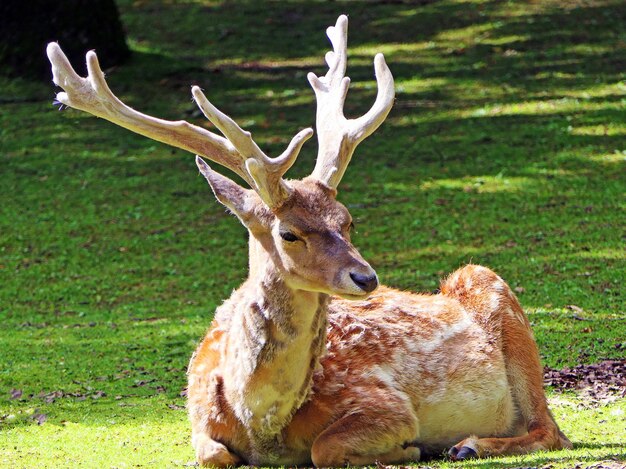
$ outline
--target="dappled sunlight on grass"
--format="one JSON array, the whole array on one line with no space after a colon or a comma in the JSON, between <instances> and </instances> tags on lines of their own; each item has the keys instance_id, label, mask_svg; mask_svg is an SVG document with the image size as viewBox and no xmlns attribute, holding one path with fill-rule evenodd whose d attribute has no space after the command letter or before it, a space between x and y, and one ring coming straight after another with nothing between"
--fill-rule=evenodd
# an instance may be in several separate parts
<instances>
[{"instance_id":1,"label":"dappled sunlight on grass","mask_svg":"<svg viewBox=\"0 0 626 469\"><path fill-rule=\"evenodd\" d=\"M375 44L377 43L358 45L349 49L349 61L358 56L363 60L367 58L371 60L372 56L378 53L383 53L388 61L392 65L396 63L396 59L402 60L403 58L415 63L415 53L418 52L421 54L427 50L432 48L429 42L405 42L403 43L395 43ZM389 61L392 56L393 62Z\"/></svg>"},{"instance_id":2,"label":"dappled sunlight on grass","mask_svg":"<svg viewBox=\"0 0 626 469\"><path fill-rule=\"evenodd\" d=\"M626 402L622 399L617 399L612 402L590 402L588 398L571 393L559 394L552 392L549 396L549 401L556 418L561 424L561 428L575 446L575 450L590 449L595 446L618 449L620 444L626 436ZM575 416L579 418L571 418Z\"/></svg>"},{"instance_id":3,"label":"dappled sunlight on grass","mask_svg":"<svg viewBox=\"0 0 626 469\"><path fill-rule=\"evenodd\" d=\"M597 249L592 252L579 252L574 256L581 259L600 259L622 261L624 260L624 251L622 248L618 248L612 249L607 248L603 249Z\"/></svg>"},{"instance_id":4,"label":"dappled sunlight on grass","mask_svg":"<svg viewBox=\"0 0 626 469\"><path fill-rule=\"evenodd\" d=\"M421 184L421 189L426 191L430 190L447 189L452 189L461 190L469 193L474 192L478 193L513 192L533 191L533 186L539 184L537 180L530 177L507 177L503 173L493 176L489 175L477 176L470 178L448 179L438 179L435 181L427 181Z\"/></svg>"},{"instance_id":5,"label":"dappled sunlight on grass","mask_svg":"<svg viewBox=\"0 0 626 469\"><path fill-rule=\"evenodd\" d=\"M508 115L560 115L564 113L571 113L596 111L617 110L626 109L624 105L620 103L602 102L585 102L577 98L567 97L555 99L544 99L540 101L528 101L513 103L500 103L469 110L461 113L459 117L505 116ZM568 131L568 125L564 123L563 130Z\"/></svg>"},{"instance_id":6,"label":"dappled sunlight on grass","mask_svg":"<svg viewBox=\"0 0 626 469\"><path fill-rule=\"evenodd\" d=\"M603 163L609 165L618 165L626 163L626 150L621 150L617 149L611 153L603 153L588 155L589 160L600 163Z\"/></svg>"},{"instance_id":7,"label":"dappled sunlight on grass","mask_svg":"<svg viewBox=\"0 0 626 469\"><path fill-rule=\"evenodd\" d=\"M489 41L491 32L498 29L503 25L499 22L493 23L488 21L481 24L474 24L460 28L446 30L438 33L432 39L435 43L444 45L472 43L481 43L484 41ZM517 41L523 41L526 36L514 35L516 36L506 36L506 38L501 37L497 38L499 43Z\"/></svg>"},{"instance_id":8,"label":"dappled sunlight on grass","mask_svg":"<svg viewBox=\"0 0 626 469\"><path fill-rule=\"evenodd\" d=\"M35 424L17 427L3 432L12 442L11 449L3 452L0 458L0 465L13 468L32 467L32 461L37 460L36 466L41 468L72 467L101 467L106 460L107 467L117 467L121 468L142 466L163 467L180 467L194 460L194 456L188 437L188 423L183 411L174 412L166 408L165 412L159 408L137 406L132 414L119 418L107 410L108 420L94 424L82 419L77 421L67 420L56 422L47 421L41 427ZM82 413L86 410L79 407L77 411Z\"/></svg>"},{"instance_id":9,"label":"dappled sunlight on grass","mask_svg":"<svg viewBox=\"0 0 626 469\"><path fill-rule=\"evenodd\" d=\"M608 123L604 125L584 126L579 126L568 128L569 132L573 135L607 136L622 135L626 135L626 125L615 125L611 123Z\"/></svg>"}]
</instances>

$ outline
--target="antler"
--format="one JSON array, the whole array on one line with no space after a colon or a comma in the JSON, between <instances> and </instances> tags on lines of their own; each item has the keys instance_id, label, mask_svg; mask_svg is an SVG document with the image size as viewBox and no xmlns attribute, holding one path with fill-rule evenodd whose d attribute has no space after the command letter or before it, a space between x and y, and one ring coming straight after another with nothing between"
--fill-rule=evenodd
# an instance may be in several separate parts
<instances>
[{"instance_id":1,"label":"antler","mask_svg":"<svg viewBox=\"0 0 626 469\"><path fill-rule=\"evenodd\" d=\"M86 55L88 74L86 78L80 77L74 70L58 44L50 43L47 48L47 55L52 65L53 81L65 91L58 93L56 99L63 104L92 114L147 137L203 156L237 173L255 190L269 207L279 207L288 196L289 190L282 177L295 161L303 143L312 136L313 130L309 128L300 131L292 140L283 154L275 158L268 157L252 139L250 132L243 130L230 118L213 106L197 86L192 87L193 97L204 114L222 133L224 137L184 121L170 121L157 118L138 112L126 105L113 94L107 84L95 53L91 51Z\"/></svg>"},{"instance_id":2,"label":"antler","mask_svg":"<svg viewBox=\"0 0 626 469\"><path fill-rule=\"evenodd\" d=\"M345 76L347 61L347 32L348 18L342 14L337 20L336 25L328 28L327 33L334 50L328 52L325 57L329 70L324 77L318 77L312 73L308 73L308 79L317 97L317 110L316 123L319 146L317 160L312 176L334 188L338 186L357 145L376 130L382 124L392 107L395 93L393 77L381 53L376 55L374 61L378 92L375 102L367 113L357 119L346 119L343 113L343 108L350 82L349 78Z\"/></svg>"}]
</instances>

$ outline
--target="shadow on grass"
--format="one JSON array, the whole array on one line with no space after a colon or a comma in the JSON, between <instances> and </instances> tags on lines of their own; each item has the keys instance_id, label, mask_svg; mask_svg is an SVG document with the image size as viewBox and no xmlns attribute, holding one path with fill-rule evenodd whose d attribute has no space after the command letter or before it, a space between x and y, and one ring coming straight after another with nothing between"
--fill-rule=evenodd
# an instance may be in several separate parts
<instances>
[{"instance_id":1,"label":"shadow on grass","mask_svg":"<svg viewBox=\"0 0 626 469\"><path fill-rule=\"evenodd\" d=\"M550 453L541 453L541 456L526 455L523 458L521 467L531 467L535 468L548 466L565 461L574 461L581 465L588 463L596 463L602 460L614 460L617 462L622 462L626 456L623 451L611 451L611 448L620 448L620 445L607 444L600 447L594 447L594 449L606 449L606 452L600 456L586 455L576 455L572 457L565 452L559 452L559 456L551 456ZM519 462L513 463L506 461L500 461L496 459L483 460L478 459L474 460L466 460L454 467L464 467L480 469L520 467ZM589 448L585 446L580 449Z\"/></svg>"}]
</instances>

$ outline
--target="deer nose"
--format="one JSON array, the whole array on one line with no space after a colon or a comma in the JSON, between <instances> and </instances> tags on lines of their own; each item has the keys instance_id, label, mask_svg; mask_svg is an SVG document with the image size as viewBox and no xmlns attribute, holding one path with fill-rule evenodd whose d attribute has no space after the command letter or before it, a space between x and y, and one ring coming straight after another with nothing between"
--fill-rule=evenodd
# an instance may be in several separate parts
<instances>
[{"instance_id":1,"label":"deer nose","mask_svg":"<svg viewBox=\"0 0 626 469\"><path fill-rule=\"evenodd\" d=\"M361 289L368 293L372 292L377 288L378 284L378 280L376 274L365 275L357 273L350 273L350 277L355 284Z\"/></svg>"}]
</instances>

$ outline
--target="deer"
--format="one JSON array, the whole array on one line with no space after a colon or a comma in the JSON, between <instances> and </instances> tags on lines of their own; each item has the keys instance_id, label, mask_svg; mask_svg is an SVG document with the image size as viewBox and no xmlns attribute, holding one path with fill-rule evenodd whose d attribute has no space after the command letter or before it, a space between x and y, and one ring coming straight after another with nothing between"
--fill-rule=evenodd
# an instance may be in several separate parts
<instances>
[{"instance_id":1,"label":"deer","mask_svg":"<svg viewBox=\"0 0 626 469\"><path fill-rule=\"evenodd\" d=\"M344 14L326 31L333 48L326 55L328 70L324 76L307 74L316 98L317 159L312 174L298 181L283 177L314 130L307 128L297 133L280 156L269 157L235 121L214 106L196 85L191 94L202 112L223 136L185 121L169 121L143 114L125 105L110 91L94 51L86 53L88 77L77 76L57 42L47 47L54 83L64 89L55 98L63 105L85 111L144 136L196 154L196 164L218 201L234 214L249 232L249 276L216 310L210 328L192 356L188 369L187 406L197 462L202 466L219 467L243 465L313 465L317 467L403 463L446 452L454 460L572 448L548 408L539 353L528 319L511 288L494 271L479 265L465 265L441 281L439 293L419 294L379 285L377 274L351 242L352 215L337 199L337 189L358 144L374 132L386 118L395 100L394 79L382 53L373 58L378 92L371 108L359 118L346 118L343 109L351 79L347 78L347 18ZM212 169L202 157L233 171L250 187L246 188Z\"/></svg>"}]
</instances>

